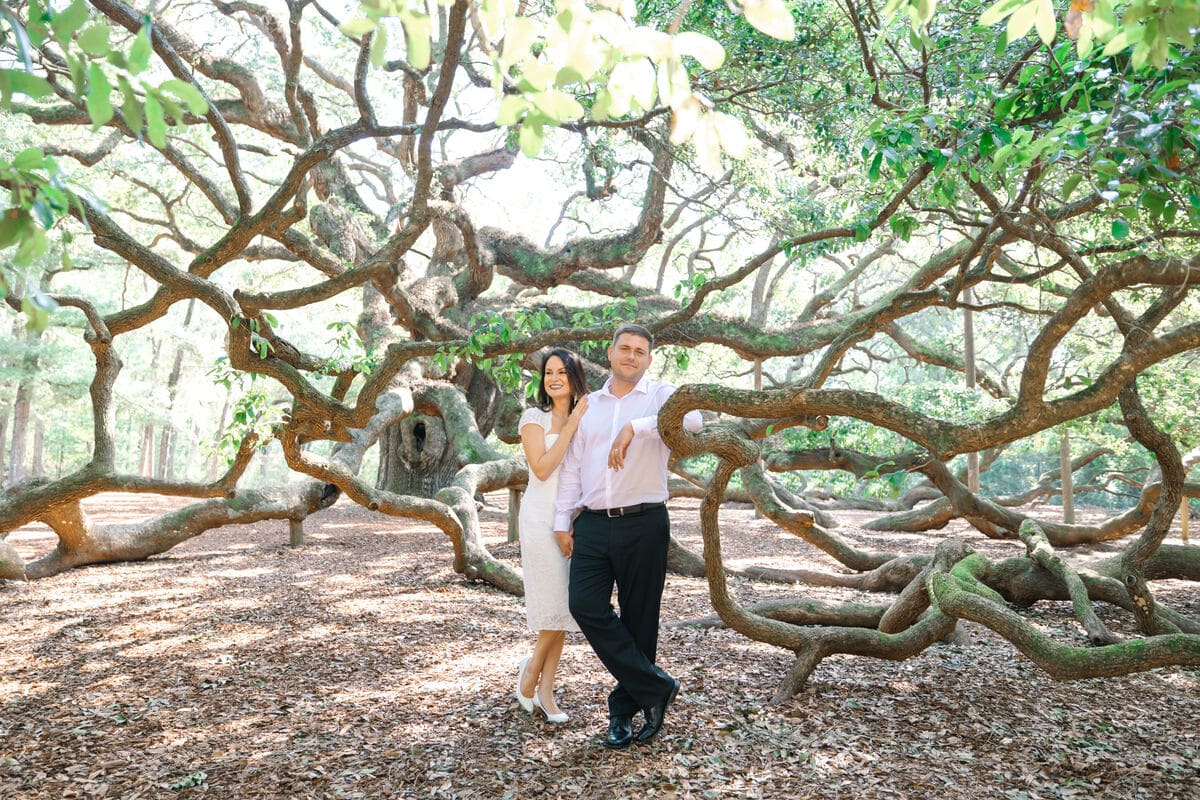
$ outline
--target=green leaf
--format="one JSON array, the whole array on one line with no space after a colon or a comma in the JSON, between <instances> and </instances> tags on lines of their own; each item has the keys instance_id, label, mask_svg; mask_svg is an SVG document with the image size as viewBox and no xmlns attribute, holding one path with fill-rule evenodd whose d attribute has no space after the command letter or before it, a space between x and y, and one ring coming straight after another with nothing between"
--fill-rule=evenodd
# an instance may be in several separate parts
<instances>
[{"instance_id":1,"label":"green leaf","mask_svg":"<svg viewBox=\"0 0 1200 800\"><path fill-rule=\"evenodd\" d=\"M1112 236L1116 239L1125 239L1129 235L1130 227L1128 222L1123 219L1120 218L1113 220L1111 228Z\"/></svg>"},{"instance_id":2,"label":"green leaf","mask_svg":"<svg viewBox=\"0 0 1200 800\"><path fill-rule=\"evenodd\" d=\"M554 123L559 123L578 118L583 115L583 109L577 100L566 93L559 90L551 90L530 96L530 100Z\"/></svg>"},{"instance_id":3,"label":"green leaf","mask_svg":"<svg viewBox=\"0 0 1200 800\"><path fill-rule=\"evenodd\" d=\"M46 157L41 149L34 147L22 151L13 159L12 165L15 169L22 170L33 170L43 168Z\"/></svg>"},{"instance_id":4,"label":"green leaf","mask_svg":"<svg viewBox=\"0 0 1200 800\"><path fill-rule=\"evenodd\" d=\"M540 153L544 139L543 126L541 120L532 120L527 117L521 125L519 138L520 148L523 154L530 158L534 158Z\"/></svg>"},{"instance_id":5,"label":"green leaf","mask_svg":"<svg viewBox=\"0 0 1200 800\"><path fill-rule=\"evenodd\" d=\"M406 37L407 49L407 56L409 63L414 69L422 70L429 66L430 60L430 37L432 32L430 18L425 15L411 15L403 20Z\"/></svg>"},{"instance_id":6,"label":"green leaf","mask_svg":"<svg viewBox=\"0 0 1200 800\"><path fill-rule=\"evenodd\" d=\"M1077 173L1070 176L1065 182L1063 188L1063 199L1065 200L1069 199L1071 195L1077 187L1082 179L1082 175Z\"/></svg>"},{"instance_id":7,"label":"green leaf","mask_svg":"<svg viewBox=\"0 0 1200 800\"><path fill-rule=\"evenodd\" d=\"M171 79L162 83L160 88L174 95L184 102L192 113L198 116L204 116L208 110L208 104L199 90L194 85L178 79Z\"/></svg>"},{"instance_id":8,"label":"green leaf","mask_svg":"<svg viewBox=\"0 0 1200 800\"><path fill-rule=\"evenodd\" d=\"M28 297L22 298L22 311L27 316L26 329L33 332L42 332L48 327L50 318L49 311L33 301Z\"/></svg>"},{"instance_id":9,"label":"green leaf","mask_svg":"<svg viewBox=\"0 0 1200 800\"><path fill-rule=\"evenodd\" d=\"M152 25L148 23L143 25L136 37L128 56L128 71L135 76L145 70L148 66L150 57L152 53L151 34Z\"/></svg>"},{"instance_id":10,"label":"green leaf","mask_svg":"<svg viewBox=\"0 0 1200 800\"><path fill-rule=\"evenodd\" d=\"M1040 0L1034 0L1018 8L1009 19L1006 33L1009 43L1014 42L1025 36L1034 25L1037 20Z\"/></svg>"},{"instance_id":11,"label":"green leaf","mask_svg":"<svg viewBox=\"0 0 1200 800\"><path fill-rule=\"evenodd\" d=\"M118 84L123 97L122 108L122 113L128 126L135 136L139 136L145 120L142 105L129 81L123 75L118 77Z\"/></svg>"},{"instance_id":12,"label":"green leaf","mask_svg":"<svg viewBox=\"0 0 1200 800\"><path fill-rule=\"evenodd\" d=\"M22 23L6 5L0 4L0 16L7 20L14 35L18 60L26 72L32 72L33 67L30 53L34 47L26 28ZM39 36L38 44L42 43Z\"/></svg>"},{"instance_id":13,"label":"green leaf","mask_svg":"<svg viewBox=\"0 0 1200 800\"><path fill-rule=\"evenodd\" d=\"M367 18L356 18L341 24L338 29L348 36L356 38L376 30L378 23L374 20Z\"/></svg>"},{"instance_id":14,"label":"green leaf","mask_svg":"<svg viewBox=\"0 0 1200 800\"><path fill-rule=\"evenodd\" d=\"M49 82L42 77L17 70L3 70L4 76L7 80L8 86L7 94L22 94L35 99L41 98L53 93L53 88Z\"/></svg>"},{"instance_id":15,"label":"green leaf","mask_svg":"<svg viewBox=\"0 0 1200 800\"><path fill-rule=\"evenodd\" d=\"M1008 117L1017 98L1017 94L1011 94L997 100L994 109L994 117L997 122L1003 121Z\"/></svg>"},{"instance_id":16,"label":"green leaf","mask_svg":"<svg viewBox=\"0 0 1200 800\"><path fill-rule=\"evenodd\" d=\"M24 238L14 254L12 263L17 266L27 266L47 251L48 243L44 229L37 225L27 225L25 230Z\"/></svg>"},{"instance_id":17,"label":"green leaf","mask_svg":"<svg viewBox=\"0 0 1200 800\"><path fill-rule=\"evenodd\" d=\"M537 23L529 17L523 16L517 16L510 20L506 30L500 60L501 64L506 66L514 64L525 58L529 53L531 47L537 36L539 29Z\"/></svg>"},{"instance_id":18,"label":"green leaf","mask_svg":"<svg viewBox=\"0 0 1200 800\"><path fill-rule=\"evenodd\" d=\"M114 117L114 111L110 98L112 88L107 77L98 63L93 63L88 66L88 87L86 95L86 105L88 113L93 123L93 131L108 123Z\"/></svg>"},{"instance_id":19,"label":"green leaf","mask_svg":"<svg viewBox=\"0 0 1200 800\"><path fill-rule=\"evenodd\" d=\"M381 26L374 33L370 47L370 63L376 67L382 66L385 62L386 58L387 36L386 28Z\"/></svg>"},{"instance_id":20,"label":"green leaf","mask_svg":"<svg viewBox=\"0 0 1200 800\"><path fill-rule=\"evenodd\" d=\"M85 53L97 57L103 57L111 50L109 42L110 32L108 25L103 22L99 22L84 30L80 35L77 41L78 45Z\"/></svg>"},{"instance_id":21,"label":"green leaf","mask_svg":"<svg viewBox=\"0 0 1200 800\"><path fill-rule=\"evenodd\" d=\"M4 212L0 222L0 248L5 248L16 242L23 232L26 226L34 223L28 213L19 209L11 208Z\"/></svg>"},{"instance_id":22,"label":"green leaf","mask_svg":"<svg viewBox=\"0 0 1200 800\"><path fill-rule=\"evenodd\" d=\"M507 126L515 124L525 112L528 106L526 99L520 95L507 95L502 98L500 103L496 121L496 124L500 126Z\"/></svg>"},{"instance_id":23,"label":"green leaf","mask_svg":"<svg viewBox=\"0 0 1200 800\"><path fill-rule=\"evenodd\" d=\"M1000 0L985 11L981 16L978 21L981 26L990 27L1008 16L1029 0Z\"/></svg>"},{"instance_id":24,"label":"green leaf","mask_svg":"<svg viewBox=\"0 0 1200 800\"><path fill-rule=\"evenodd\" d=\"M63 44L67 44L76 31L87 21L89 13L87 4L82 0L74 0L66 9L53 15L50 24L56 39Z\"/></svg>"},{"instance_id":25,"label":"green leaf","mask_svg":"<svg viewBox=\"0 0 1200 800\"><path fill-rule=\"evenodd\" d=\"M162 148L166 146L166 134L167 128L164 117L163 108L156 95L152 92L147 92L144 108L147 125L147 138L155 147Z\"/></svg>"},{"instance_id":26,"label":"green leaf","mask_svg":"<svg viewBox=\"0 0 1200 800\"><path fill-rule=\"evenodd\" d=\"M1056 32L1057 22L1051 0L1039 0L1037 7L1036 28L1039 36L1045 45L1050 45L1054 39Z\"/></svg>"}]
</instances>

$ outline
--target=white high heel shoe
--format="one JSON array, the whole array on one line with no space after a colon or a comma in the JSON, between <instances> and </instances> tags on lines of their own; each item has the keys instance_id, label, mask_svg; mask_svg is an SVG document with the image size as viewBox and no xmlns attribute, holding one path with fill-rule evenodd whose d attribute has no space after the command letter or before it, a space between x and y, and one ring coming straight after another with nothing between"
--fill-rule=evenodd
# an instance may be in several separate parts
<instances>
[{"instance_id":1,"label":"white high heel shoe","mask_svg":"<svg viewBox=\"0 0 1200 800\"><path fill-rule=\"evenodd\" d=\"M526 667L531 657L527 656L521 661L517 675L515 690L515 695L519 705L527 713L532 713L536 700L536 685L535 688L535 696L529 697L523 695L521 689L521 683L526 670Z\"/></svg>"},{"instance_id":2,"label":"white high heel shoe","mask_svg":"<svg viewBox=\"0 0 1200 800\"><path fill-rule=\"evenodd\" d=\"M547 711L540 700L539 693L539 688L535 687L535 691L532 700L533 706L545 716L547 722L554 724L562 724L569 721L569 715L561 711L557 713L552 714Z\"/></svg>"}]
</instances>

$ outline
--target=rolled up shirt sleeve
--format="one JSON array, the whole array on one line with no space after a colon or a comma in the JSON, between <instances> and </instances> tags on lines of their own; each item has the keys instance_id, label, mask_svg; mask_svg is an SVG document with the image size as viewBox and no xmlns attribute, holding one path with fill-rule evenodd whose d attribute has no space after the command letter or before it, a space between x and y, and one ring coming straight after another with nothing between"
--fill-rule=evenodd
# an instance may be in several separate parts
<instances>
[{"instance_id":1,"label":"rolled up shirt sleeve","mask_svg":"<svg viewBox=\"0 0 1200 800\"><path fill-rule=\"evenodd\" d=\"M658 426L658 415L636 418L630 421L635 437L640 438L650 437L661 438ZM699 410L694 409L685 414L683 422L683 429L693 433L699 432L703 425L703 418ZM658 386L655 396L655 407L660 410L677 388L671 384L663 383Z\"/></svg>"}]
</instances>

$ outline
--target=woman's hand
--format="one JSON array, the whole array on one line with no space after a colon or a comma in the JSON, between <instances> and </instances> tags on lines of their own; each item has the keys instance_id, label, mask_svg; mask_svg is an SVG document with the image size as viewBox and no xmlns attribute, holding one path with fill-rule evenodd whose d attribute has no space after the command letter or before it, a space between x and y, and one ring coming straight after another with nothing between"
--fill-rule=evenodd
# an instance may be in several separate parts
<instances>
[{"instance_id":1,"label":"woman's hand","mask_svg":"<svg viewBox=\"0 0 1200 800\"><path fill-rule=\"evenodd\" d=\"M572 432L577 429L588 407L588 399L586 395L579 399L575 406L570 413L568 418L567 425Z\"/></svg>"},{"instance_id":2,"label":"woman's hand","mask_svg":"<svg viewBox=\"0 0 1200 800\"><path fill-rule=\"evenodd\" d=\"M559 547L565 558L571 558L573 551L573 534L569 531L555 531L554 536Z\"/></svg>"}]
</instances>

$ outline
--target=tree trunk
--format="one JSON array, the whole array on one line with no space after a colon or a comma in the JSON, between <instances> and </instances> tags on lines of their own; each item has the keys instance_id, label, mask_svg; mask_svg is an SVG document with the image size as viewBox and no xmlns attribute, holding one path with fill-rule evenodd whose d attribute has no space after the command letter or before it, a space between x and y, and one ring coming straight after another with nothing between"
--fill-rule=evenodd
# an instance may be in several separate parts
<instances>
[{"instance_id":1,"label":"tree trunk","mask_svg":"<svg viewBox=\"0 0 1200 800\"><path fill-rule=\"evenodd\" d=\"M206 475L206 481L210 482L214 481L219 473L220 449L220 442L224 434L230 402L231 393L227 388L219 420L217 431L214 439L212 452L209 459Z\"/></svg>"},{"instance_id":2,"label":"tree trunk","mask_svg":"<svg viewBox=\"0 0 1200 800\"><path fill-rule=\"evenodd\" d=\"M7 474L5 453L6 449L10 411L11 406L6 404L0 413L0 486L6 485Z\"/></svg>"},{"instance_id":3,"label":"tree trunk","mask_svg":"<svg viewBox=\"0 0 1200 800\"><path fill-rule=\"evenodd\" d=\"M33 389L31 376L25 375L18 386L13 409L13 424L10 454L10 465L7 485L13 485L25 477L27 441Z\"/></svg>"},{"instance_id":4,"label":"tree trunk","mask_svg":"<svg viewBox=\"0 0 1200 800\"><path fill-rule=\"evenodd\" d=\"M169 422L163 425L159 435L157 455L157 460L153 472L153 476L157 479L162 480L166 479L167 470L168 454L171 444L172 429Z\"/></svg>"},{"instance_id":5,"label":"tree trunk","mask_svg":"<svg viewBox=\"0 0 1200 800\"><path fill-rule=\"evenodd\" d=\"M45 428L42 419L36 419L34 426L33 450L30 471L31 477L38 478L45 477L44 460L44 438Z\"/></svg>"},{"instance_id":6,"label":"tree trunk","mask_svg":"<svg viewBox=\"0 0 1200 800\"><path fill-rule=\"evenodd\" d=\"M439 417L414 414L387 429L381 437L377 488L395 493L429 498L451 483L458 470L457 457L446 434L443 421Z\"/></svg>"},{"instance_id":7,"label":"tree trunk","mask_svg":"<svg viewBox=\"0 0 1200 800\"><path fill-rule=\"evenodd\" d=\"M151 477L154 460L154 425L150 423L143 425L139 460L138 474L144 477Z\"/></svg>"}]
</instances>

